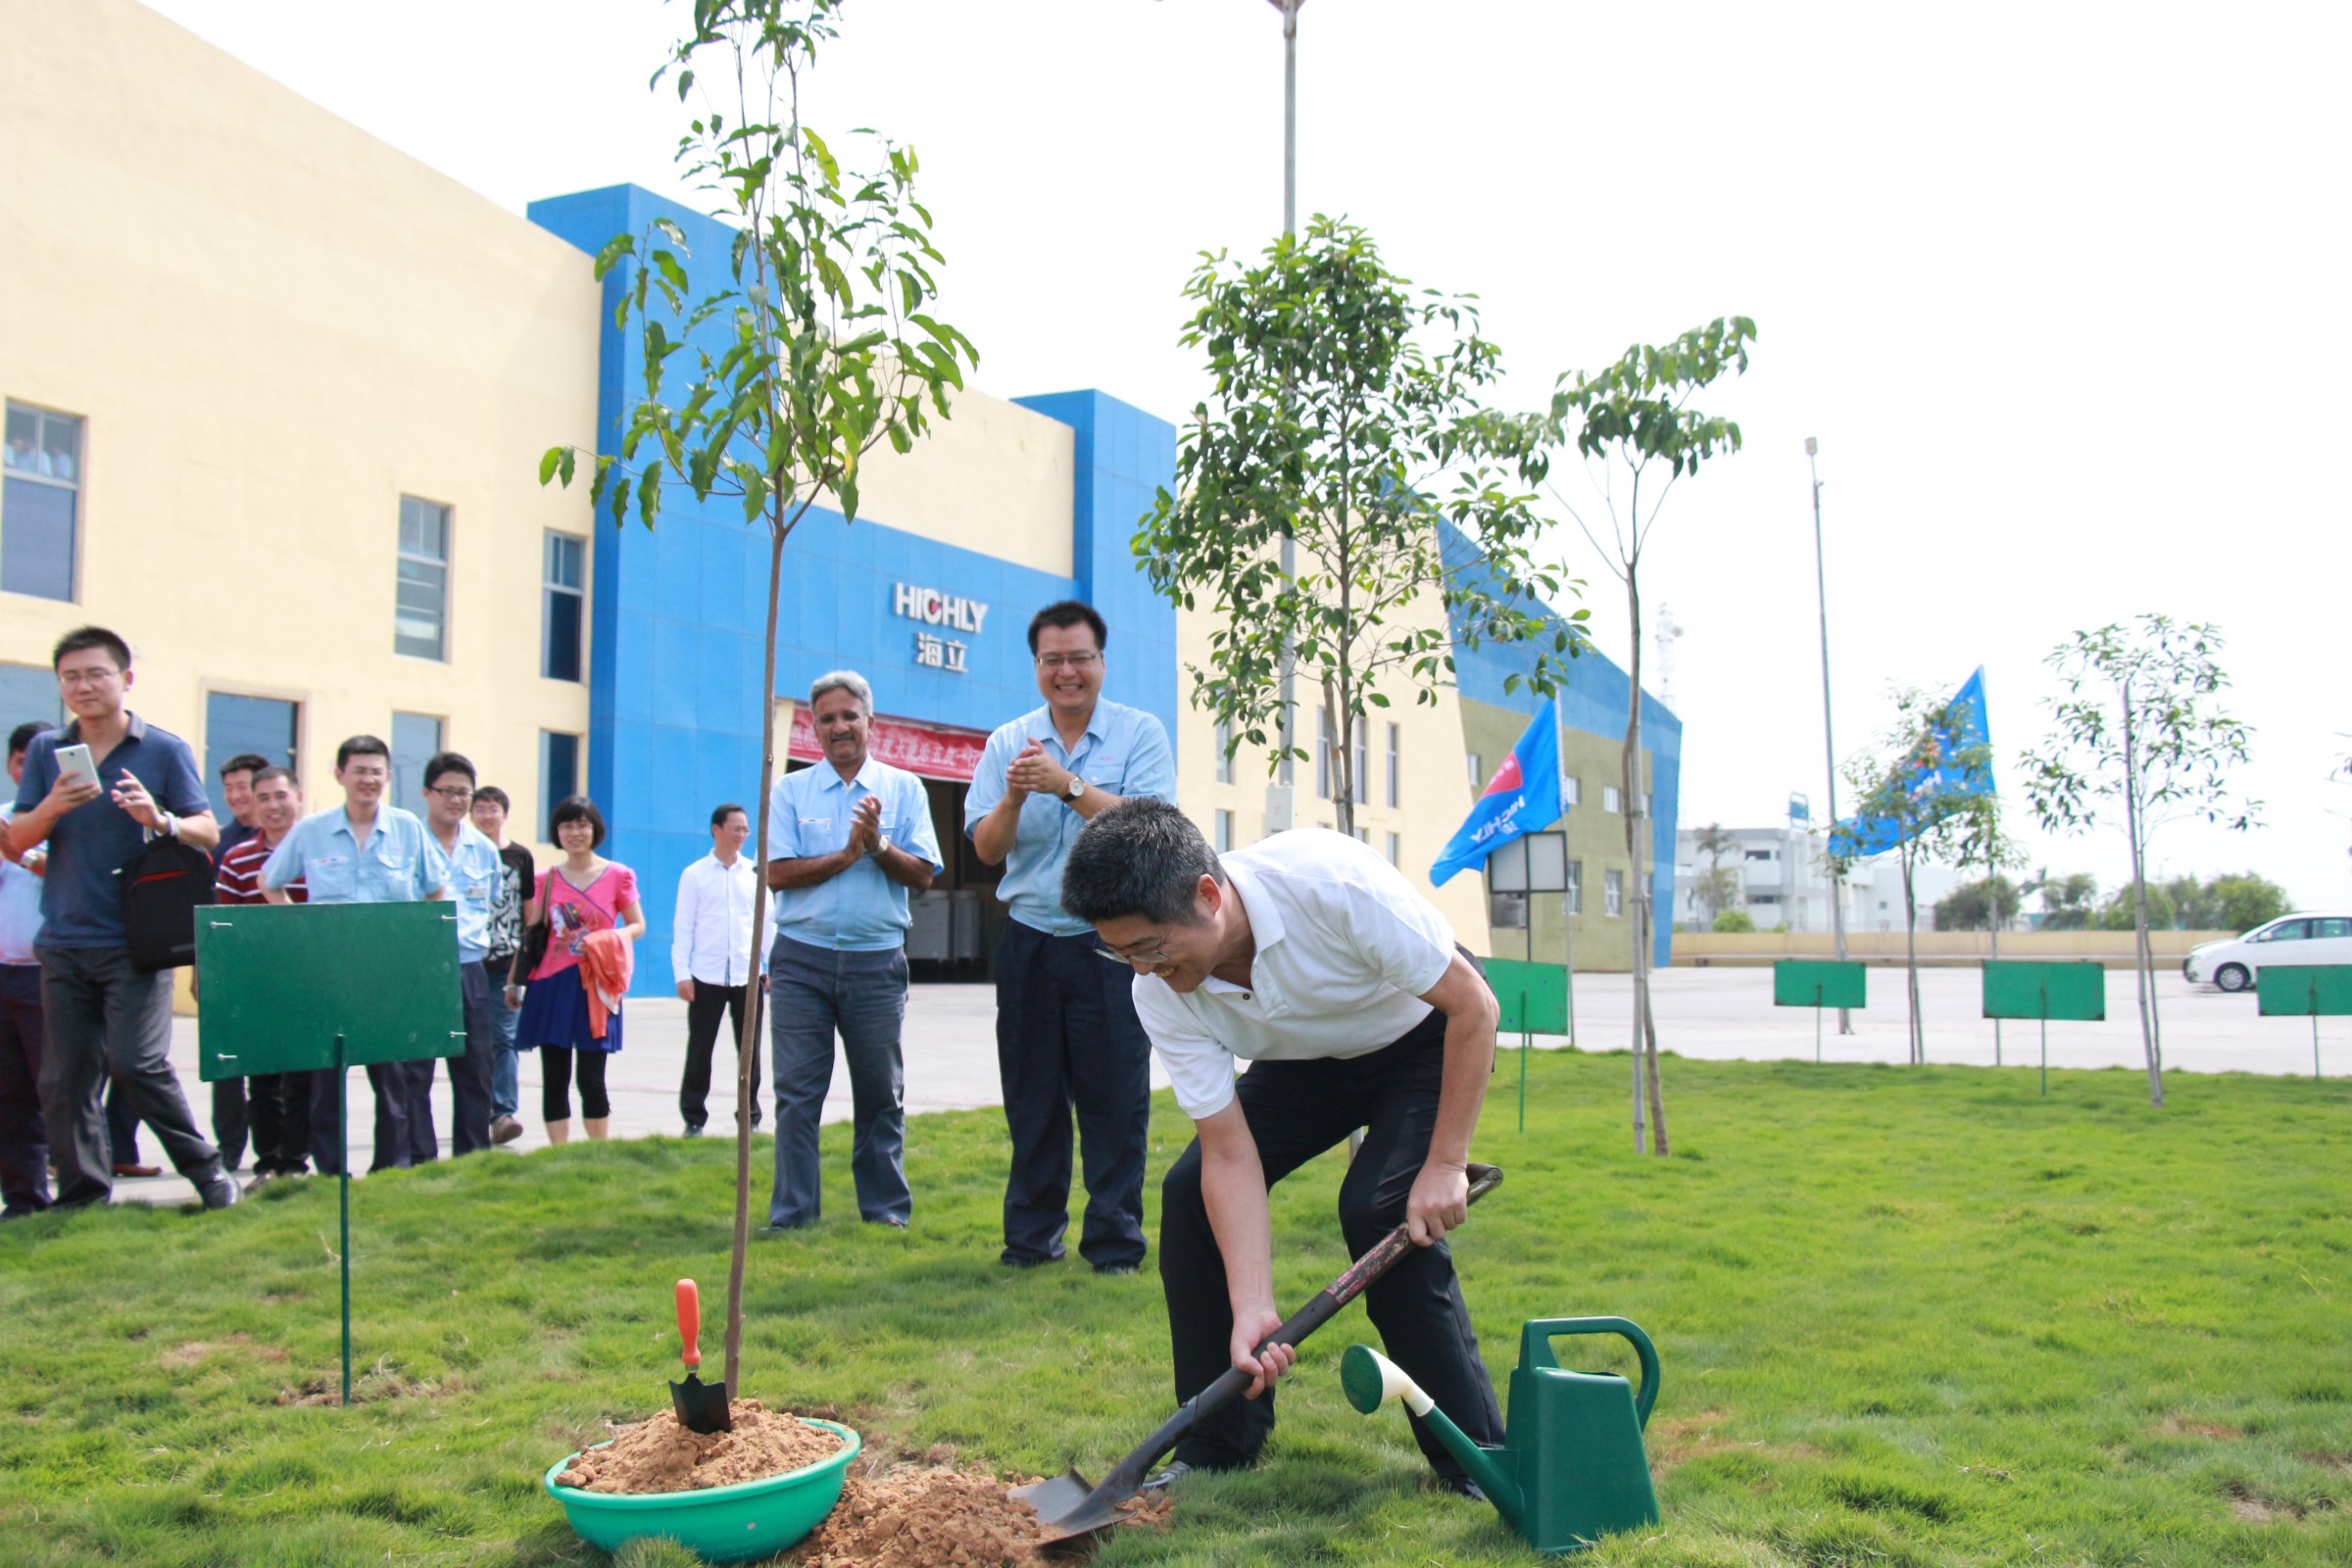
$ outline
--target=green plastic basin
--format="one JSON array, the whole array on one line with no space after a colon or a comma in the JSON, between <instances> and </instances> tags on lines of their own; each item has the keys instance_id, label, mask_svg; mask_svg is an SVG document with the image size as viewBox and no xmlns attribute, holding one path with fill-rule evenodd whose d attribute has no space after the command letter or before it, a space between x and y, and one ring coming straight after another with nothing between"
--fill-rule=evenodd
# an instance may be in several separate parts
<instances>
[{"instance_id":1,"label":"green plastic basin","mask_svg":"<svg viewBox=\"0 0 2352 1568\"><path fill-rule=\"evenodd\" d=\"M686 1492L649 1494L610 1494L558 1486L557 1479L579 1454L575 1452L548 1468L545 1488L562 1505L574 1532L589 1544L613 1553L632 1539L660 1537L675 1540L710 1563L733 1563L772 1555L797 1544L818 1525L839 1500L849 1465L861 1448L856 1431L834 1422L800 1416L804 1423L837 1433L845 1444L839 1451L802 1469L753 1482Z\"/></svg>"}]
</instances>

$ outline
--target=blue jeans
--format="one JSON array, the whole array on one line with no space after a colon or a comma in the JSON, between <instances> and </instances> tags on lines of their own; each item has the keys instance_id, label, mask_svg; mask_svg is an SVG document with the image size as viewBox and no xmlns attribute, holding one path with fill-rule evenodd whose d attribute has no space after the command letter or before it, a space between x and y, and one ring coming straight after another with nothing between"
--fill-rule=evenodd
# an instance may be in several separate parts
<instances>
[{"instance_id":1,"label":"blue jeans","mask_svg":"<svg viewBox=\"0 0 2352 1568\"><path fill-rule=\"evenodd\" d=\"M491 1061L491 1102L493 1118L514 1116L519 1106L517 1056L515 1046L519 1006L509 1007L505 1000L506 965L492 965L488 975L492 982L488 1003L489 1014L497 1036Z\"/></svg>"},{"instance_id":2,"label":"blue jeans","mask_svg":"<svg viewBox=\"0 0 2352 1568\"><path fill-rule=\"evenodd\" d=\"M775 1169L769 1223L780 1228L813 1224L820 1215L819 1119L832 1076L836 1032L848 1063L854 1101L853 1174L860 1216L869 1221L906 1221L911 1200L904 1170L903 1064L901 1040L908 974L903 948L876 952L838 952L777 937L771 956L769 990L776 1121Z\"/></svg>"}]
</instances>

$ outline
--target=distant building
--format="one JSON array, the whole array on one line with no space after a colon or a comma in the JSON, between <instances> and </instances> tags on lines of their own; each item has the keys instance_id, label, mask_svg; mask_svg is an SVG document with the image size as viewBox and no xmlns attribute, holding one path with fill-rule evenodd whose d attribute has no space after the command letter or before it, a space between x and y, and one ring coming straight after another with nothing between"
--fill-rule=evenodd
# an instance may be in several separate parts
<instances>
[{"instance_id":1,"label":"distant building","mask_svg":"<svg viewBox=\"0 0 2352 1568\"><path fill-rule=\"evenodd\" d=\"M1744 909L1761 932L1783 927L1791 932L1831 931L1833 886L1823 859L1823 837L1802 828L1776 826L1727 829L1734 844L1720 854L1721 866L1737 878L1726 903L1709 902L1715 858L1699 850L1699 829L1685 828L1676 835L1673 921L1684 929L1707 931L1717 913L1734 908ZM1849 932L1897 932L1904 928L1901 871L1892 855L1857 866L1846 880L1846 927ZM1939 865L1922 865L1915 872L1920 930L1935 930L1934 905L1965 880L1959 871Z\"/></svg>"}]
</instances>

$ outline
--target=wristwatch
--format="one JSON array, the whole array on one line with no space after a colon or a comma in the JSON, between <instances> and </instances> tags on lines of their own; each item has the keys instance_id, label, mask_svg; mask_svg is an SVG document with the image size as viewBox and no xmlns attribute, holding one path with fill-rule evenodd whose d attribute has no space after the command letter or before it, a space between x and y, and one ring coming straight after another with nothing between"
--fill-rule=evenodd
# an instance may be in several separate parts
<instances>
[{"instance_id":1,"label":"wristwatch","mask_svg":"<svg viewBox=\"0 0 2352 1568\"><path fill-rule=\"evenodd\" d=\"M892 841L885 835L878 838L876 845L871 851L867 852L867 858L878 861L893 848Z\"/></svg>"},{"instance_id":2,"label":"wristwatch","mask_svg":"<svg viewBox=\"0 0 2352 1568\"><path fill-rule=\"evenodd\" d=\"M1089 787L1086 781L1081 777L1073 774L1065 792L1067 801L1074 802L1083 797Z\"/></svg>"}]
</instances>

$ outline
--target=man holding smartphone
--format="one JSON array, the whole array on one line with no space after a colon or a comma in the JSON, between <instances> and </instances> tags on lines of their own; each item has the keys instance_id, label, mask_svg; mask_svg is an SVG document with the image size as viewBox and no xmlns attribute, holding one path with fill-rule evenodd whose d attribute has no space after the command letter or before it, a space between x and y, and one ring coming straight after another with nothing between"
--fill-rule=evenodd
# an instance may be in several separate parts
<instances>
[{"instance_id":1,"label":"man holding smartphone","mask_svg":"<svg viewBox=\"0 0 2352 1568\"><path fill-rule=\"evenodd\" d=\"M121 636L89 625L67 633L55 646L53 662L72 723L31 740L5 842L11 860L45 845L40 960L48 1041L39 1081L43 1112L59 1175L59 1206L107 1201L114 1172L100 1100L110 1071L122 1081L139 1117L155 1131L173 1166L195 1186L208 1209L230 1206L240 1196L212 1144L201 1136L170 1060L172 972L141 974L131 969L118 875L152 835L172 835L200 850L214 849L219 832L189 745L126 710L125 697L134 679L129 649Z\"/></svg>"}]
</instances>

